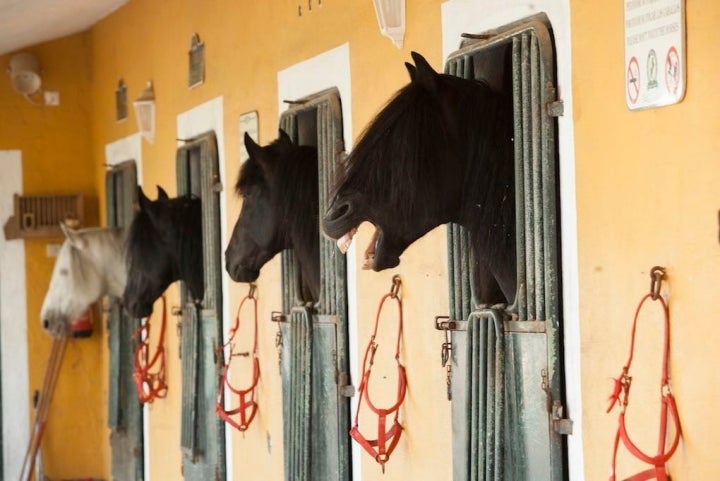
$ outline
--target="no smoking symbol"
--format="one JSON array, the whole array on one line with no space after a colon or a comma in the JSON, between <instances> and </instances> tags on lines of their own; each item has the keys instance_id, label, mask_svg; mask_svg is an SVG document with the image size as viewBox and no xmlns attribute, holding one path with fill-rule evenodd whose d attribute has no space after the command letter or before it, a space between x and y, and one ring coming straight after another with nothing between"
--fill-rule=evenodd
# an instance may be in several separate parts
<instances>
[{"instance_id":1,"label":"no smoking symbol","mask_svg":"<svg viewBox=\"0 0 720 481\"><path fill-rule=\"evenodd\" d=\"M675 47L671 46L667 53L665 65L665 79L668 92L674 95L677 93L677 90L680 83L680 60L679 55Z\"/></svg>"},{"instance_id":2,"label":"no smoking symbol","mask_svg":"<svg viewBox=\"0 0 720 481\"><path fill-rule=\"evenodd\" d=\"M631 104L635 104L639 98L640 88L640 70L637 58L633 56L629 62L627 70L627 80L626 78L628 98Z\"/></svg>"}]
</instances>

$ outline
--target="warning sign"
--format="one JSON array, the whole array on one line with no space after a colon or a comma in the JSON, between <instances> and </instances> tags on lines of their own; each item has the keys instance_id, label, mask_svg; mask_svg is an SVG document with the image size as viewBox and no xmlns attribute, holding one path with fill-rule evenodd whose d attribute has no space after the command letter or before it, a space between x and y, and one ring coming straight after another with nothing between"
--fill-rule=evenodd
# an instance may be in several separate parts
<instances>
[{"instance_id":1,"label":"warning sign","mask_svg":"<svg viewBox=\"0 0 720 481\"><path fill-rule=\"evenodd\" d=\"M624 0L626 91L626 103L629 109L636 110L675 104L682 100L685 92L685 11L684 0Z\"/></svg>"}]
</instances>

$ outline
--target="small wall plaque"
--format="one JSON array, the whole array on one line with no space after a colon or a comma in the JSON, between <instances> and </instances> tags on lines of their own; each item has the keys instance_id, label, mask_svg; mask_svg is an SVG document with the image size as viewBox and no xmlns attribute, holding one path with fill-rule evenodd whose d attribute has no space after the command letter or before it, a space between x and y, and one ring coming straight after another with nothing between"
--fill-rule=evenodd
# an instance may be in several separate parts
<instances>
[{"instance_id":1,"label":"small wall plaque","mask_svg":"<svg viewBox=\"0 0 720 481\"><path fill-rule=\"evenodd\" d=\"M195 87L204 83L205 72L204 49L204 43L200 41L198 34L193 34L191 41L191 47L189 51L189 73L188 86L191 88Z\"/></svg>"},{"instance_id":2,"label":"small wall plaque","mask_svg":"<svg viewBox=\"0 0 720 481\"><path fill-rule=\"evenodd\" d=\"M128 116L127 101L127 87L122 78L118 82L118 86L115 92L116 108L116 121L126 120Z\"/></svg>"}]
</instances>

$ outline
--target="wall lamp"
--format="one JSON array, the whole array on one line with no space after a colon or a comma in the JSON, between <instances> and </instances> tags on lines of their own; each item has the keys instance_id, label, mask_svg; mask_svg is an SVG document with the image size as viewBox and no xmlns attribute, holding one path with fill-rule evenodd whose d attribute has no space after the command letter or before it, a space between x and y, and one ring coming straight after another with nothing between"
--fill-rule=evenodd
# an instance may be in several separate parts
<instances>
[{"instance_id":1,"label":"wall lamp","mask_svg":"<svg viewBox=\"0 0 720 481\"><path fill-rule=\"evenodd\" d=\"M150 143L154 143L155 125L155 96L152 82L148 81L147 86L133 102L134 111L139 131L144 138Z\"/></svg>"},{"instance_id":2,"label":"wall lamp","mask_svg":"<svg viewBox=\"0 0 720 481\"><path fill-rule=\"evenodd\" d=\"M403 48L403 44L405 29L405 0L373 0L377 19L382 35L389 37L397 48Z\"/></svg>"}]
</instances>

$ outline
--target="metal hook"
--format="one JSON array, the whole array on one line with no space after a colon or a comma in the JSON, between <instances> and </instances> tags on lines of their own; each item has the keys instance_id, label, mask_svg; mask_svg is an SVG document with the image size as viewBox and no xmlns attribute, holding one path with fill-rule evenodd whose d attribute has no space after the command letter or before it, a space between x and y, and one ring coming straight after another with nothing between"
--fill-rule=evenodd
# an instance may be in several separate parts
<instances>
[{"instance_id":1,"label":"metal hook","mask_svg":"<svg viewBox=\"0 0 720 481\"><path fill-rule=\"evenodd\" d=\"M253 282L250 282L249 285L249 291L247 295L248 298L253 299L254 299L255 294L257 285Z\"/></svg>"},{"instance_id":2,"label":"metal hook","mask_svg":"<svg viewBox=\"0 0 720 481\"><path fill-rule=\"evenodd\" d=\"M660 266L653 266L650 271L651 283L650 289L651 295L653 300L657 300L660 295L661 286L662 282L665 278L665 268Z\"/></svg>"},{"instance_id":3,"label":"metal hook","mask_svg":"<svg viewBox=\"0 0 720 481\"><path fill-rule=\"evenodd\" d=\"M401 279L399 275L395 274L392 278L392 284L390 292L390 296L393 298L397 298L401 284Z\"/></svg>"}]
</instances>

